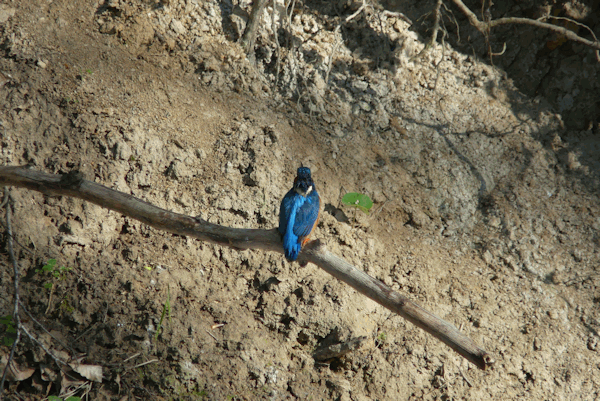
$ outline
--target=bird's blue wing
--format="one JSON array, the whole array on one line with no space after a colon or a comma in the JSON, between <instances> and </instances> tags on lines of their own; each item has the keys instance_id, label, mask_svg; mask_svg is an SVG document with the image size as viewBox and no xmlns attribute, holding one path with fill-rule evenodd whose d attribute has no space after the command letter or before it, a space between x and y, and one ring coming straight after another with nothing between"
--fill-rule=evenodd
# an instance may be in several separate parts
<instances>
[{"instance_id":1,"label":"bird's blue wing","mask_svg":"<svg viewBox=\"0 0 600 401\"><path fill-rule=\"evenodd\" d=\"M296 213L296 216L293 228L293 233L300 238L309 236L318 218L320 206L320 199L317 192L313 191L306 199L306 200L299 208Z\"/></svg>"},{"instance_id":2,"label":"bird's blue wing","mask_svg":"<svg viewBox=\"0 0 600 401\"><path fill-rule=\"evenodd\" d=\"M294 206L294 199L295 192L291 189L285 196L282 201L280 205L279 221L279 225L278 229L281 235L284 235L287 229L288 224L292 213L292 209Z\"/></svg>"}]
</instances>

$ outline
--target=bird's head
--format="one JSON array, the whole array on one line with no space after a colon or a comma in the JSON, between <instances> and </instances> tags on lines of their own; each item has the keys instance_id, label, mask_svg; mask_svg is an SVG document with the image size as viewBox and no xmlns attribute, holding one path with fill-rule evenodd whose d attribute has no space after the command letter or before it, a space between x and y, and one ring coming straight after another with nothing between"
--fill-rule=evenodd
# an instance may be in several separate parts
<instances>
[{"instance_id":1,"label":"bird's head","mask_svg":"<svg viewBox=\"0 0 600 401\"><path fill-rule=\"evenodd\" d=\"M315 191L315 186L311 176L311 172L309 168L305 167L300 167L297 171L297 175L294 181L294 185L293 189L299 194L305 197L309 195L314 189Z\"/></svg>"}]
</instances>

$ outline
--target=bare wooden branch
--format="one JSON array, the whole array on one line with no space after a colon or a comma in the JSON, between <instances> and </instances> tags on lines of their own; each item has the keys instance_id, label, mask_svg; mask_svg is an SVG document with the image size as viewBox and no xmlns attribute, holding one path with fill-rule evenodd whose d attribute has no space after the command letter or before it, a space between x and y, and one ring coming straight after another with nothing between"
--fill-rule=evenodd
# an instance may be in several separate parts
<instances>
[{"instance_id":1,"label":"bare wooden branch","mask_svg":"<svg viewBox=\"0 0 600 401\"><path fill-rule=\"evenodd\" d=\"M254 54L254 46L257 32L264 9L267 3L267 0L257 0L253 6L248 22L241 41L244 49L247 54Z\"/></svg>"},{"instance_id":2,"label":"bare wooden branch","mask_svg":"<svg viewBox=\"0 0 600 401\"><path fill-rule=\"evenodd\" d=\"M240 229L221 226L196 218L175 213L159 208L132 196L83 179L82 175L77 172L61 175L49 174L21 167L0 167L0 185L10 185L27 188L50 195L64 195L79 198L126 215L158 229L238 249L259 249L283 253L282 241L276 229L267 230L259 229ZM322 243L317 240L308 244L299 256L299 263L311 262L380 304L403 317L447 344L457 352L483 370L494 362L491 356L452 325L427 311L379 281L327 251Z\"/></svg>"},{"instance_id":3,"label":"bare wooden branch","mask_svg":"<svg viewBox=\"0 0 600 401\"><path fill-rule=\"evenodd\" d=\"M438 32L440 28L441 12L442 0L437 0L437 2L434 11L434 25L431 37L426 47L431 47L436 42L437 38Z\"/></svg>"},{"instance_id":4,"label":"bare wooden branch","mask_svg":"<svg viewBox=\"0 0 600 401\"><path fill-rule=\"evenodd\" d=\"M592 48L596 49L596 57L600 63L600 43L593 32L589 27L570 19L548 16L539 20L511 17L492 20L488 22L480 21L474 13L460 0L452 0L457 7L466 15L472 25L485 36L491 28L502 25L511 24L524 24L554 31L564 36L568 39L574 41L584 44ZM548 18L556 19L567 20L585 28L593 35L594 41L589 40L581 37L574 32L564 27L540 21Z\"/></svg>"},{"instance_id":5,"label":"bare wooden branch","mask_svg":"<svg viewBox=\"0 0 600 401\"><path fill-rule=\"evenodd\" d=\"M490 355L452 325L422 308L404 296L393 290L380 281L370 276L344 260L328 252L318 239L308 244L300 255L301 261L307 261L313 263L333 276L349 285L358 291L419 327L426 331L448 345L461 355L482 369L492 364L493 360Z\"/></svg>"}]
</instances>

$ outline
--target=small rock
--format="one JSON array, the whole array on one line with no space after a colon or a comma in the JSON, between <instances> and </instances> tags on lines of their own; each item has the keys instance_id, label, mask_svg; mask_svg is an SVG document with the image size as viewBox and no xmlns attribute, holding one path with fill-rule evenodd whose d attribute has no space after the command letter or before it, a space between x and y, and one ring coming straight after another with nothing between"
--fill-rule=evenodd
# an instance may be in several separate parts
<instances>
[{"instance_id":1,"label":"small rock","mask_svg":"<svg viewBox=\"0 0 600 401\"><path fill-rule=\"evenodd\" d=\"M196 157L201 160L204 160L206 157L206 152L202 149L196 149L195 152Z\"/></svg>"},{"instance_id":2,"label":"small rock","mask_svg":"<svg viewBox=\"0 0 600 401\"><path fill-rule=\"evenodd\" d=\"M573 152L569 152L567 156L567 167L571 170L575 170L581 167L581 163L578 160L578 159L577 155Z\"/></svg>"},{"instance_id":3,"label":"small rock","mask_svg":"<svg viewBox=\"0 0 600 401\"><path fill-rule=\"evenodd\" d=\"M389 88L385 82L379 82L381 83L371 84L371 88L375 93L377 96L382 97L386 96L389 92Z\"/></svg>"},{"instance_id":4,"label":"small rock","mask_svg":"<svg viewBox=\"0 0 600 401\"><path fill-rule=\"evenodd\" d=\"M39 60L38 60L37 64L40 68L45 69L47 66L47 61Z\"/></svg>"},{"instance_id":5,"label":"small rock","mask_svg":"<svg viewBox=\"0 0 600 401\"><path fill-rule=\"evenodd\" d=\"M0 5L0 24L7 22L10 18L14 16L16 12L16 9L5 5Z\"/></svg>"},{"instance_id":6,"label":"small rock","mask_svg":"<svg viewBox=\"0 0 600 401\"><path fill-rule=\"evenodd\" d=\"M493 256L489 250L486 250L483 254L483 259L489 266L493 260Z\"/></svg>"},{"instance_id":7,"label":"small rock","mask_svg":"<svg viewBox=\"0 0 600 401\"><path fill-rule=\"evenodd\" d=\"M187 360L182 360L184 361L179 362L179 369L181 376L184 380L189 380L194 378L197 377L197 376L199 372L197 368L191 361Z\"/></svg>"},{"instance_id":8,"label":"small rock","mask_svg":"<svg viewBox=\"0 0 600 401\"><path fill-rule=\"evenodd\" d=\"M495 216L491 218L490 217L489 224L490 226L496 228L500 227L501 223L501 219Z\"/></svg>"},{"instance_id":9,"label":"small rock","mask_svg":"<svg viewBox=\"0 0 600 401\"><path fill-rule=\"evenodd\" d=\"M60 17L56 19L56 24L61 28L65 28L68 24L68 23L64 18Z\"/></svg>"},{"instance_id":10,"label":"small rock","mask_svg":"<svg viewBox=\"0 0 600 401\"><path fill-rule=\"evenodd\" d=\"M132 154L132 150L130 145L125 142L118 142L115 147L115 155L118 159L128 161L131 159Z\"/></svg>"},{"instance_id":11,"label":"small rock","mask_svg":"<svg viewBox=\"0 0 600 401\"><path fill-rule=\"evenodd\" d=\"M166 171L166 175L171 178L175 180L179 180L183 178L188 178L193 176L193 172L190 168L183 163L179 161L173 161L169 166Z\"/></svg>"},{"instance_id":12,"label":"small rock","mask_svg":"<svg viewBox=\"0 0 600 401\"><path fill-rule=\"evenodd\" d=\"M593 351L597 350L599 341L597 337L593 335L590 335L587 342L587 347L588 349Z\"/></svg>"},{"instance_id":13,"label":"small rock","mask_svg":"<svg viewBox=\"0 0 600 401\"><path fill-rule=\"evenodd\" d=\"M368 103L363 101L359 101L358 104L360 108L364 111L369 112L373 109L372 108Z\"/></svg>"},{"instance_id":14,"label":"small rock","mask_svg":"<svg viewBox=\"0 0 600 401\"><path fill-rule=\"evenodd\" d=\"M186 32L186 30L184 26L179 20L175 19L174 18L171 22L170 27L176 34L180 35L184 35Z\"/></svg>"},{"instance_id":15,"label":"small rock","mask_svg":"<svg viewBox=\"0 0 600 401\"><path fill-rule=\"evenodd\" d=\"M358 93L366 91L368 87L368 83L364 81L360 80L357 80L352 82L352 92L357 93Z\"/></svg>"},{"instance_id":16,"label":"small rock","mask_svg":"<svg viewBox=\"0 0 600 401\"><path fill-rule=\"evenodd\" d=\"M224 196L217 198L215 205L216 208L223 210L230 210L232 207L233 203L231 197L227 196Z\"/></svg>"},{"instance_id":17,"label":"small rock","mask_svg":"<svg viewBox=\"0 0 600 401\"><path fill-rule=\"evenodd\" d=\"M241 38L246 28L247 22L249 18L249 14L238 5L237 4L234 8L230 17L232 24L239 38ZM205 30L208 31L208 29Z\"/></svg>"}]
</instances>

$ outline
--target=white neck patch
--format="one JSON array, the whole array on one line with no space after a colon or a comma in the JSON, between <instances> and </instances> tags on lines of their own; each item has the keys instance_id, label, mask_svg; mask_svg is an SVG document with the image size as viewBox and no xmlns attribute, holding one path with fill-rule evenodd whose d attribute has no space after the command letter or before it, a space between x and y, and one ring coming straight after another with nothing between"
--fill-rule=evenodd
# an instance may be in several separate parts
<instances>
[{"instance_id":1,"label":"white neck patch","mask_svg":"<svg viewBox=\"0 0 600 401\"><path fill-rule=\"evenodd\" d=\"M305 197L309 195L313 190L313 186L309 186L307 190L304 192L298 188L295 189L296 192L301 195Z\"/></svg>"}]
</instances>

